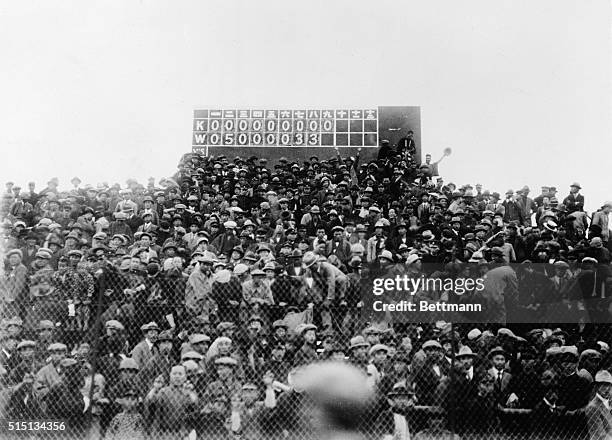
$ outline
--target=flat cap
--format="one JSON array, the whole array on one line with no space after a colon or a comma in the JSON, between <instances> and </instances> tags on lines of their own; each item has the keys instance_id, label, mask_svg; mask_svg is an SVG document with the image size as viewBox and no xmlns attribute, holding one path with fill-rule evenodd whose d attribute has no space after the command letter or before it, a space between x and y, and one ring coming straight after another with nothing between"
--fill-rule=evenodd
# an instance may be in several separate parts
<instances>
[{"instance_id":1,"label":"flat cap","mask_svg":"<svg viewBox=\"0 0 612 440\"><path fill-rule=\"evenodd\" d=\"M65 344L56 342L49 345L47 350L50 351L67 351L67 347Z\"/></svg>"},{"instance_id":2,"label":"flat cap","mask_svg":"<svg viewBox=\"0 0 612 440\"><path fill-rule=\"evenodd\" d=\"M208 336L204 334L200 333L195 333L190 336L189 339L190 344L196 344L206 342L210 342L211 338Z\"/></svg>"},{"instance_id":3,"label":"flat cap","mask_svg":"<svg viewBox=\"0 0 612 440\"><path fill-rule=\"evenodd\" d=\"M126 359L122 359L119 366L119 370L139 370L139 367L136 361L132 358L124 358Z\"/></svg>"},{"instance_id":4,"label":"flat cap","mask_svg":"<svg viewBox=\"0 0 612 440\"><path fill-rule=\"evenodd\" d=\"M221 357L215 360L215 365L223 365L228 366L235 367L238 365L238 361L232 357L226 356L225 357Z\"/></svg>"},{"instance_id":5,"label":"flat cap","mask_svg":"<svg viewBox=\"0 0 612 440\"><path fill-rule=\"evenodd\" d=\"M107 329L124 330L125 327L124 327L122 323L116 320L110 320L105 323L105 326Z\"/></svg>"},{"instance_id":6,"label":"flat cap","mask_svg":"<svg viewBox=\"0 0 612 440\"><path fill-rule=\"evenodd\" d=\"M30 340L22 340L17 346L17 350L19 350L23 348L33 348L37 345L36 344L34 341Z\"/></svg>"}]
</instances>

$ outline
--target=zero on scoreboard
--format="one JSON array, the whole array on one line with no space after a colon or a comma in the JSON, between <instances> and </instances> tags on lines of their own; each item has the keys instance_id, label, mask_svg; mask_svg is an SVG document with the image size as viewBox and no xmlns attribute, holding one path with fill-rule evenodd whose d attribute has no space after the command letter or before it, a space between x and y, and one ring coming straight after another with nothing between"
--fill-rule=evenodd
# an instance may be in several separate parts
<instances>
[{"instance_id":1,"label":"zero on scoreboard","mask_svg":"<svg viewBox=\"0 0 612 440\"><path fill-rule=\"evenodd\" d=\"M379 142L379 108L366 108L364 109L306 109L300 110L240 109L206 109L194 111L192 146L194 151L200 151L208 147L335 147L377 147Z\"/></svg>"}]
</instances>

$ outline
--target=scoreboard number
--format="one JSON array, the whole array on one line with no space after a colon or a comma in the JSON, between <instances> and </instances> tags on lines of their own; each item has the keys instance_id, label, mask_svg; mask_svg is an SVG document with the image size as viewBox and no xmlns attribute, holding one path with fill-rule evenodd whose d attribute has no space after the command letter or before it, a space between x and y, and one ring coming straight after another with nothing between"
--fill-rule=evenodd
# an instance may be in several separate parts
<instances>
[{"instance_id":1,"label":"scoreboard number","mask_svg":"<svg viewBox=\"0 0 612 440\"><path fill-rule=\"evenodd\" d=\"M220 143L221 138L219 133L211 133L209 139L211 144L214 145L219 145Z\"/></svg>"},{"instance_id":2,"label":"scoreboard number","mask_svg":"<svg viewBox=\"0 0 612 440\"><path fill-rule=\"evenodd\" d=\"M319 121L317 120L310 120L309 123L309 131L314 132L319 130Z\"/></svg>"},{"instance_id":3,"label":"scoreboard number","mask_svg":"<svg viewBox=\"0 0 612 440\"><path fill-rule=\"evenodd\" d=\"M277 143L277 137L276 133L266 133L266 135L265 140L267 145L276 145Z\"/></svg>"},{"instance_id":4,"label":"scoreboard number","mask_svg":"<svg viewBox=\"0 0 612 440\"><path fill-rule=\"evenodd\" d=\"M304 145L304 134L302 133L296 133L294 139L294 145L299 146Z\"/></svg>"},{"instance_id":5,"label":"scoreboard number","mask_svg":"<svg viewBox=\"0 0 612 440\"><path fill-rule=\"evenodd\" d=\"M239 133L237 139L237 143L240 145L247 145L249 140L248 137L247 133Z\"/></svg>"},{"instance_id":6,"label":"scoreboard number","mask_svg":"<svg viewBox=\"0 0 612 440\"><path fill-rule=\"evenodd\" d=\"M320 144L319 143L319 135L316 133L310 133L308 137L308 145L312 146Z\"/></svg>"},{"instance_id":7,"label":"scoreboard number","mask_svg":"<svg viewBox=\"0 0 612 440\"><path fill-rule=\"evenodd\" d=\"M285 146L291 145L291 137L290 133L282 133L280 137L280 144L283 145L287 145Z\"/></svg>"},{"instance_id":8,"label":"scoreboard number","mask_svg":"<svg viewBox=\"0 0 612 440\"><path fill-rule=\"evenodd\" d=\"M214 119L210 121L210 127L211 131L219 131L219 130L221 126L221 121L217 119Z\"/></svg>"},{"instance_id":9,"label":"scoreboard number","mask_svg":"<svg viewBox=\"0 0 612 440\"><path fill-rule=\"evenodd\" d=\"M238 122L238 130L242 132L244 132L248 131L248 120L242 119L241 118Z\"/></svg>"},{"instance_id":10,"label":"scoreboard number","mask_svg":"<svg viewBox=\"0 0 612 440\"><path fill-rule=\"evenodd\" d=\"M282 120L281 125L281 131L286 132L290 132L291 130L291 121L287 120Z\"/></svg>"},{"instance_id":11,"label":"scoreboard number","mask_svg":"<svg viewBox=\"0 0 612 440\"><path fill-rule=\"evenodd\" d=\"M266 123L266 131L271 132L273 132L277 130L277 124L276 120L267 120Z\"/></svg>"},{"instance_id":12,"label":"scoreboard number","mask_svg":"<svg viewBox=\"0 0 612 440\"><path fill-rule=\"evenodd\" d=\"M261 131L263 127L263 124L261 120L254 120L252 123L252 127L253 131Z\"/></svg>"},{"instance_id":13,"label":"scoreboard number","mask_svg":"<svg viewBox=\"0 0 612 440\"><path fill-rule=\"evenodd\" d=\"M234 131L235 126L234 125L234 120L232 119L228 119L224 121L224 131L228 132L230 131Z\"/></svg>"},{"instance_id":14,"label":"scoreboard number","mask_svg":"<svg viewBox=\"0 0 612 440\"><path fill-rule=\"evenodd\" d=\"M304 120L296 120L295 123L295 131L299 131L298 132L304 131L305 125L305 124Z\"/></svg>"},{"instance_id":15,"label":"scoreboard number","mask_svg":"<svg viewBox=\"0 0 612 440\"><path fill-rule=\"evenodd\" d=\"M261 133L256 132L250 134L250 141L249 143L253 145L262 145L262 137Z\"/></svg>"},{"instance_id":16,"label":"scoreboard number","mask_svg":"<svg viewBox=\"0 0 612 440\"><path fill-rule=\"evenodd\" d=\"M223 142L224 145L233 145L235 142L235 133L224 133Z\"/></svg>"}]
</instances>

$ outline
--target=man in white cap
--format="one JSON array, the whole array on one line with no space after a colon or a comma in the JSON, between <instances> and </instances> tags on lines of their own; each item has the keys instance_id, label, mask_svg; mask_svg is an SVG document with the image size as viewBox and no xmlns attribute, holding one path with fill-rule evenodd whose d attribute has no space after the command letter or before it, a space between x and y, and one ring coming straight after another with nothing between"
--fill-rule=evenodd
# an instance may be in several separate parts
<instances>
[{"instance_id":1,"label":"man in white cap","mask_svg":"<svg viewBox=\"0 0 612 440\"><path fill-rule=\"evenodd\" d=\"M600 440L612 438L612 416L610 406L610 398L612 395L612 374L606 370L600 370L595 377L595 395L586 407L585 412L589 434L591 440Z\"/></svg>"},{"instance_id":2,"label":"man in white cap","mask_svg":"<svg viewBox=\"0 0 612 440\"><path fill-rule=\"evenodd\" d=\"M145 365L147 361L153 357L154 344L156 336L159 332L159 326L154 322L150 322L141 326L141 330L144 336L144 337L134 348L130 354L140 369Z\"/></svg>"},{"instance_id":3,"label":"man in white cap","mask_svg":"<svg viewBox=\"0 0 612 440\"><path fill-rule=\"evenodd\" d=\"M323 302L320 307L331 314L331 318L334 328L338 329L341 325L341 311L338 305L346 305L345 298L348 285L348 278L342 271L332 264L323 260L313 252L306 252L301 260L308 271L308 274L314 278L318 278L324 281Z\"/></svg>"},{"instance_id":4,"label":"man in white cap","mask_svg":"<svg viewBox=\"0 0 612 440\"><path fill-rule=\"evenodd\" d=\"M212 240L211 245L215 247L219 252L219 253L224 255L228 258L230 258L233 249L240 245L240 240L236 233L237 223L231 220L223 222L223 226L226 231Z\"/></svg>"}]
</instances>

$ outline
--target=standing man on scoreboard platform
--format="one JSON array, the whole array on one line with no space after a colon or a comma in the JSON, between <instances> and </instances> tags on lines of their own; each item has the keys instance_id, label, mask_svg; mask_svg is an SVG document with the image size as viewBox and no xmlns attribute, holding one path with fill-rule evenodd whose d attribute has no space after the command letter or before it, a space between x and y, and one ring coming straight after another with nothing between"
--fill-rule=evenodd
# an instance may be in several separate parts
<instances>
[{"instance_id":1,"label":"standing man on scoreboard platform","mask_svg":"<svg viewBox=\"0 0 612 440\"><path fill-rule=\"evenodd\" d=\"M406 137L400 139L397 144L397 152L403 159L406 155L413 156L416 152L416 146L415 142L413 138L414 132L411 130L409 130Z\"/></svg>"}]
</instances>

